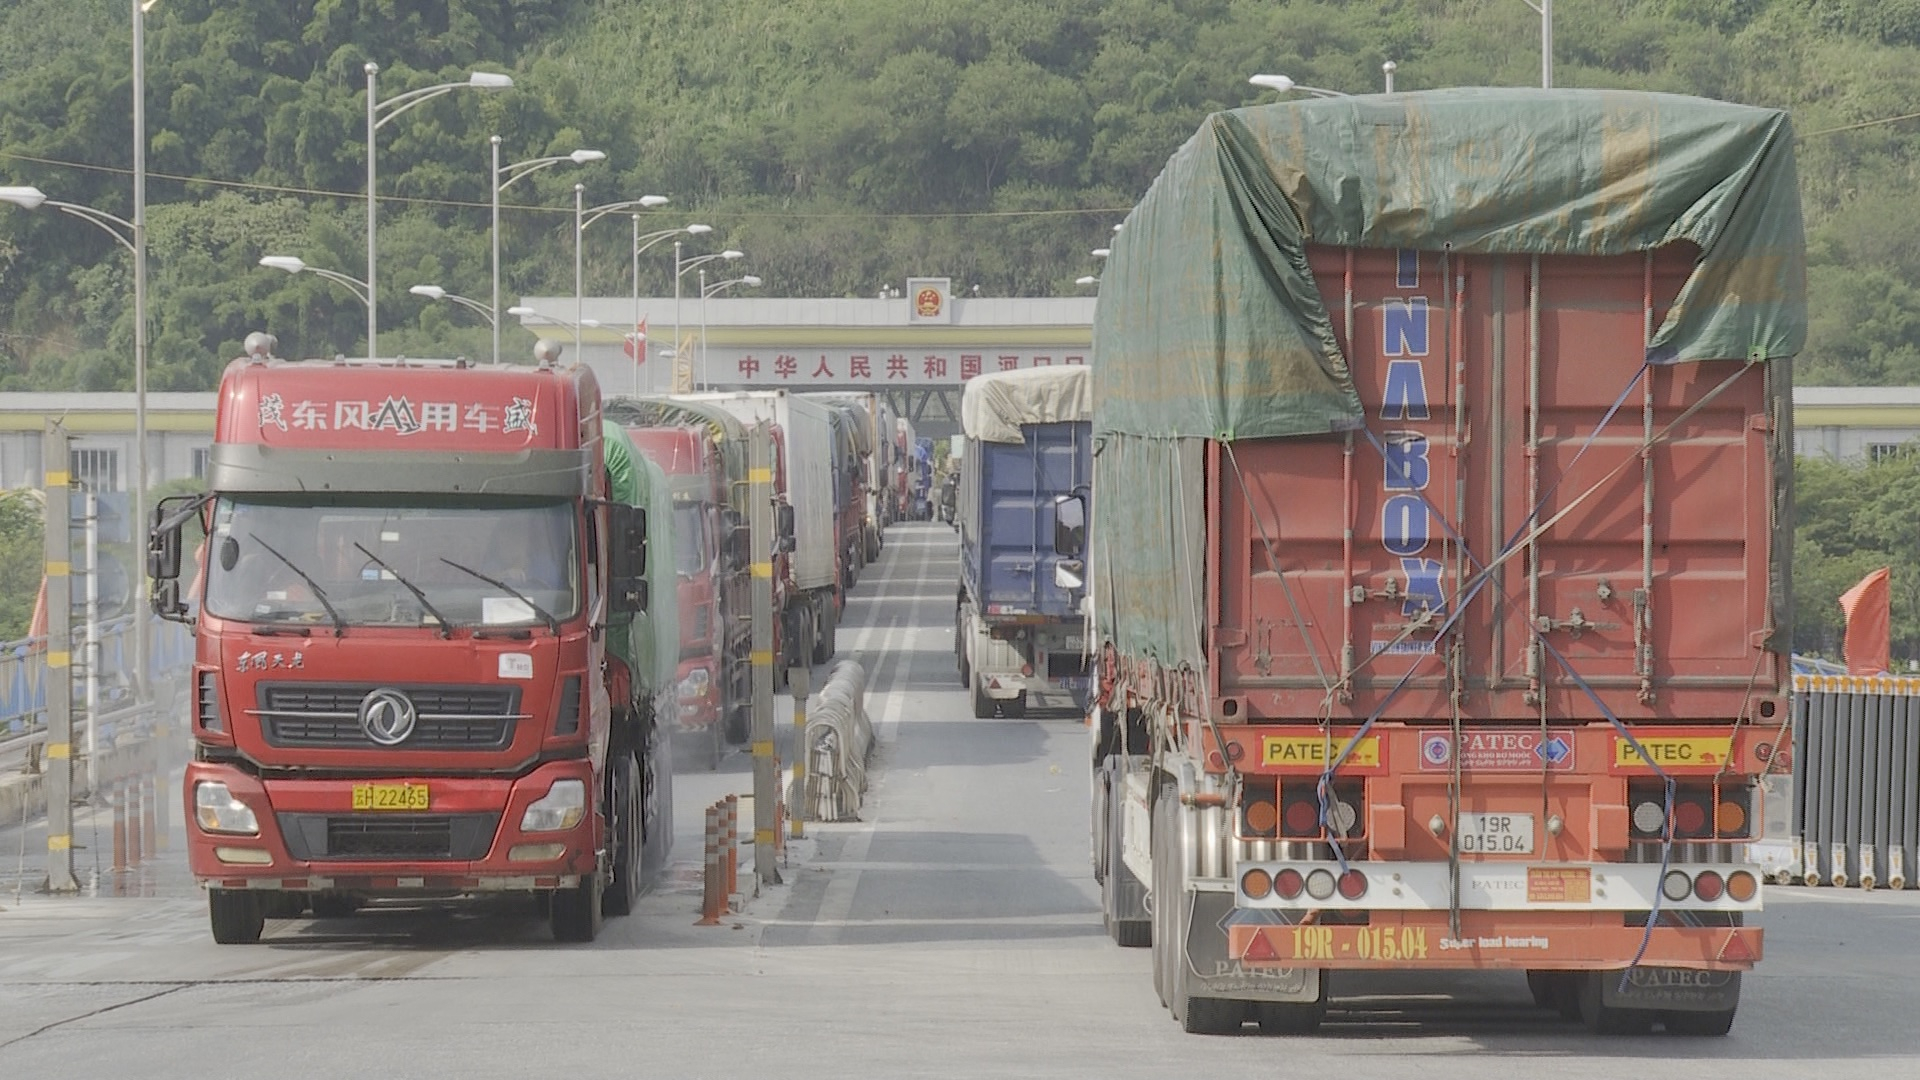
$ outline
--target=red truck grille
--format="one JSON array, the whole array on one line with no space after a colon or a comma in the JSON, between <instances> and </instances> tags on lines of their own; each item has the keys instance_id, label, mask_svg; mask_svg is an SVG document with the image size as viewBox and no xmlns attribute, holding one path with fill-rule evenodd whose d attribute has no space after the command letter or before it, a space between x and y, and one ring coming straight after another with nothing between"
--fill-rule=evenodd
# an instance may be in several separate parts
<instances>
[{"instance_id":1,"label":"red truck grille","mask_svg":"<svg viewBox=\"0 0 1920 1080\"><path fill-rule=\"evenodd\" d=\"M378 686L371 684L278 683L261 685L258 692L259 709L251 710L259 719L266 744L279 748L379 748L362 727L359 712L363 699ZM510 687L395 686L412 701L417 715L411 734L393 750L481 750L505 748L512 742L516 721L522 718L518 710L519 689Z\"/></svg>"},{"instance_id":2,"label":"red truck grille","mask_svg":"<svg viewBox=\"0 0 1920 1080\"><path fill-rule=\"evenodd\" d=\"M411 859L428 860L479 860L486 856L496 832L498 814L414 815L382 814L336 815L283 813L277 816L290 856L301 861Z\"/></svg>"}]
</instances>

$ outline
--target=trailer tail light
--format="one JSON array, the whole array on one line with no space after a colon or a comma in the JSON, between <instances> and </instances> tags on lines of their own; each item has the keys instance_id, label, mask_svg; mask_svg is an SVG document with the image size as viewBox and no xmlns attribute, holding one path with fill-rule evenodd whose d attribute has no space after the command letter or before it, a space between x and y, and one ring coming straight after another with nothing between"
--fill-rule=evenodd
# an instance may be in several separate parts
<instances>
[{"instance_id":1,"label":"trailer tail light","mask_svg":"<svg viewBox=\"0 0 1920 1080\"><path fill-rule=\"evenodd\" d=\"M1242 794L1241 823L1243 836L1255 838L1270 838L1274 836L1278 825L1279 813L1276 803L1277 793L1273 783L1251 778L1245 782Z\"/></svg>"},{"instance_id":2,"label":"trailer tail light","mask_svg":"<svg viewBox=\"0 0 1920 1080\"><path fill-rule=\"evenodd\" d=\"M1280 813L1282 834L1287 837L1319 837L1321 833L1319 800L1313 784L1303 783L1283 788Z\"/></svg>"},{"instance_id":3,"label":"trailer tail light","mask_svg":"<svg viewBox=\"0 0 1920 1080\"><path fill-rule=\"evenodd\" d=\"M1687 899L1692 893L1692 883L1685 871L1671 870L1664 877L1662 883L1662 894L1667 900L1677 902Z\"/></svg>"},{"instance_id":4,"label":"trailer tail light","mask_svg":"<svg viewBox=\"0 0 1920 1080\"><path fill-rule=\"evenodd\" d=\"M1710 902L1720 899L1724 891L1724 880L1718 872L1706 869L1694 877L1693 892L1700 900Z\"/></svg>"},{"instance_id":5,"label":"trailer tail light","mask_svg":"<svg viewBox=\"0 0 1920 1080\"><path fill-rule=\"evenodd\" d=\"M1367 876L1357 868L1350 868L1338 878L1337 888L1341 897L1350 901L1358 900L1364 896L1368 887Z\"/></svg>"},{"instance_id":6,"label":"trailer tail light","mask_svg":"<svg viewBox=\"0 0 1920 1080\"><path fill-rule=\"evenodd\" d=\"M204 732L223 732L224 725L221 713L218 687L212 671L200 671L196 677L196 717L198 725Z\"/></svg>"},{"instance_id":7,"label":"trailer tail light","mask_svg":"<svg viewBox=\"0 0 1920 1080\"><path fill-rule=\"evenodd\" d=\"M578 734L582 709L582 678L577 674L568 676L564 682L553 734L562 736Z\"/></svg>"},{"instance_id":8,"label":"trailer tail light","mask_svg":"<svg viewBox=\"0 0 1920 1080\"><path fill-rule=\"evenodd\" d=\"M1752 792L1744 786L1719 788L1710 785L1676 785L1672 803L1672 839L1679 840L1746 839L1750 837L1752 818ZM1665 838L1667 818L1664 790L1659 783L1633 785L1629 792L1629 801L1632 806L1632 827L1635 839L1658 840Z\"/></svg>"},{"instance_id":9,"label":"trailer tail light","mask_svg":"<svg viewBox=\"0 0 1920 1080\"><path fill-rule=\"evenodd\" d=\"M1335 876L1330 870L1322 868L1313 870L1307 875L1305 885L1307 893L1312 899L1323 901L1332 898L1337 888Z\"/></svg>"},{"instance_id":10,"label":"trailer tail light","mask_svg":"<svg viewBox=\"0 0 1920 1080\"><path fill-rule=\"evenodd\" d=\"M1758 879L1748 871L1734 871L1726 880L1726 892L1728 897L1734 901L1744 903L1753 900L1758 892Z\"/></svg>"},{"instance_id":11,"label":"trailer tail light","mask_svg":"<svg viewBox=\"0 0 1920 1080\"><path fill-rule=\"evenodd\" d=\"M1299 897L1304 889L1304 879L1298 870L1287 868L1279 871L1274 877L1273 889L1283 899L1291 901Z\"/></svg>"},{"instance_id":12,"label":"trailer tail light","mask_svg":"<svg viewBox=\"0 0 1920 1080\"><path fill-rule=\"evenodd\" d=\"M1246 871L1241 880L1242 891L1248 898L1256 900L1263 899L1271 893L1274 883L1270 874L1265 869L1256 868Z\"/></svg>"}]
</instances>

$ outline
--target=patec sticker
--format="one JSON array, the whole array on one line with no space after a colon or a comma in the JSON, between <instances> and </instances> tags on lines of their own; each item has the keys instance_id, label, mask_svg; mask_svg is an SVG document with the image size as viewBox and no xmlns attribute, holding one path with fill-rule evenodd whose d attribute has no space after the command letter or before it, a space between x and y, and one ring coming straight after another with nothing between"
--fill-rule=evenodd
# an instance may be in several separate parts
<instances>
[{"instance_id":1,"label":"patec sticker","mask_svg":"<svg viewBox=\"0 0 1920 1080\"><path fill-rule=\"evenodd\" d=\"M534 677L534 666L531 654L519 653L501 653L498 658L498 677L505 679L530 680Z\"/></svg>"}]
</instances>

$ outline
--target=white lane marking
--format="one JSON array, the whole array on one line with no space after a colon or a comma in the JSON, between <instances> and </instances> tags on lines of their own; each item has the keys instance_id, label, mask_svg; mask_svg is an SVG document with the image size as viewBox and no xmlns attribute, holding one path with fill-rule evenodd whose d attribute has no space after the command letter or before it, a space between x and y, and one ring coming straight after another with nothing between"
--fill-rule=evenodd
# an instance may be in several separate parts
<instances>
[{"instance_id":1,"label":"white lane marking","mask_svg":"<svg viewBox=\"0 0 1920 1080\"><path fill-rule=\"evenodd\" d=\"M806 938L809 945L835 945L852 909L862 871L860 867L868 854L880 815L870 802L864 820L853 829L838 861L851 866L835 873L823 892L820 908ZM917 591L910 605L908 617L903 627L896 620L881 662L894 661L884 693L886 701L881 720L875 731L876 750L895 741L904 709L911 649L908 644L921 630L918 617L926 593ZM923 582L933 545L925 545L913 581Z\"/></svg>"}]
</instances>

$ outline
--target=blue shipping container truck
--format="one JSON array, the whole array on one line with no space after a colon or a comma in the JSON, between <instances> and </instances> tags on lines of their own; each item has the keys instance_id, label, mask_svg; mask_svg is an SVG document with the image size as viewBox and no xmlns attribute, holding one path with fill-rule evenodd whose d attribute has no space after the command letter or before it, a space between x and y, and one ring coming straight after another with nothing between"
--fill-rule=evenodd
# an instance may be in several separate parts
<instances>
[{"instance_id":1,"label":"blue shipping container truck","mask_svg":"<svg viewBox=\"0 0 1920 1080\"><path fill-rule=\"evenodd\" d=\"M961 416L965 444L957 509L961 536L961 574L956 613L956 658L962 683L970 689L975 717L1023 716L1028 707L1083 707L1089 674L1082 611L1084 571L1080 560L1055 554L1057 500L1086 495L1091 475L1091 399L1085 368L1076 366L990 374L970 379L963 394Z\"/></svg>"}]
</instances>

